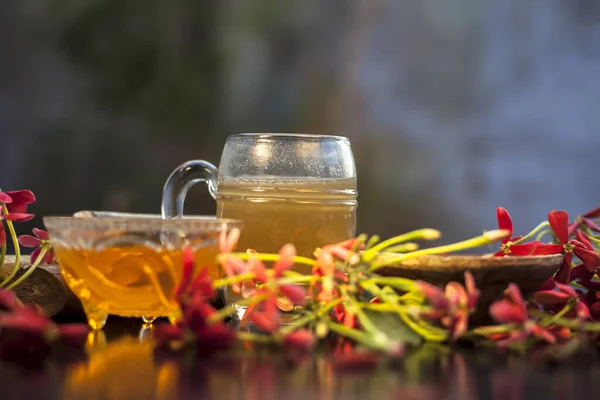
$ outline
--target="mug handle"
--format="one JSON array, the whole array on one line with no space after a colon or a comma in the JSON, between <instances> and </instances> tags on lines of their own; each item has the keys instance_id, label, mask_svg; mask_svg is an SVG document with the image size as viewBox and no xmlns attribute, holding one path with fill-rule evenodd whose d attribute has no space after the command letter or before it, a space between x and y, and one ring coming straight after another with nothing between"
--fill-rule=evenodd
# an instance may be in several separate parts
<instances>
[{"instance_id":1,"label":"mug handle","mask_svg":"<svg viewBox=\"0 0 600 400\"><path fill-rule=\"evenodd\" d=\"M165 218L182 217L183 215L185 198L190 188L195 184L201 182L206 182L211 196L216 200L217 190L217 178L218 170L214 165L206 161L200 160L193 160L184 163L175 169L168 178L163 189L162 203L161 207L162 217Z\"/></svg>"}]
</instances>

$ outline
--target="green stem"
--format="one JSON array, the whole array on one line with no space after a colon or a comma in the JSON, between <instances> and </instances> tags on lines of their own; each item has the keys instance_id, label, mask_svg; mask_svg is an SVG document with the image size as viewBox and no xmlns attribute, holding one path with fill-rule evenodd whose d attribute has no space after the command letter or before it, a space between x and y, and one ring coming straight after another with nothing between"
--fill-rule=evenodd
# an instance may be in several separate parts
<instances>
[{"instance_id":1,"label":"green stem","mask_svg":"<svg viewBox=\"0 0 600 400\"><path fill-rule=\"evenodd\" d=\"M250 280L255 278L255 274L251 272L232 276L220 279L214 280L212 284L213 288L218 288L228 286L233 284L242 282L246 280Z\"/></svg>"},{"instance_id":2,"label":"green stem","mask_svg":"<svg viewBox=\"0 0 600 400\"><path fill-rule=\"evenodd\" d=\"M547 229L542 231L536 236L535 240L537 241L541 241L542 238L547 235L552 235L552 231Z\"/></svg>"},{"instance_id":3,"label":"green stem","mask_svg":"<svg viewBox=\"0 0 600 400\"><path fill-rule=\"evenodd\" d=\"M23 275L9 285L6 289L13 289L23 282L26 279L34 272L44 258L49 248L49 245L43 245L39 254L35 261L27 270Z\"/></svg>"},{"instance_id":4,"label":"green stem","mask_svg":"<svg viewBox=\"0 0 600 400\"><path fill-rule=\"evenodd\" d=\"M600 239L597 238L591 235L588 235L590 239L596 246L600 246Z\"/></svg>"},{"instance_id":5,"label":"green stem","mask_svg":"<svg viewBox=\"0 0 600 400\"><path fill-rule=\"evenodd\" d=\"M401 290L406 292L410 292L416 290L417 288L415 281L406 278L396 277L384 277L376 276L369 279L366 283L374 283L378 285L385 286L389 286L395 289Z\"/></svg>"},{"instance_id":6,"label":"green stem","mask_svg":"<svg viewBox=\"0 0 600 400\"><path fill-rule=\"evenodd\" d=\"M529 240L534 237L537 233L543 230L548 227L549 227L549 223L548 221L544 221L537 226L530 232L518 240L517 240L511 243L514 244L518 244L523 243Z\"/></svg>"},{"instance_id":7,"label":"green stem","mask_svg":"<svg viewBox=\"0 0 600 400\"><path fill-rule=\"evenodd\" d=\"M236 334L238 338L239 339L243 341L261 343L272 343L273 341L272 337L268 335L259 334L248 332L240 331Z\"/></svg>"},{"instance_id":8,"label":"green stem","mask_svg":"<svg viewBox=\"0 0 600 400\"><path fill-rule=\"evenodd\" d=\"M377 254L387 248L397 244L413 240L417 240L421 239L428 240L433 240L438 239L441 235L439 231L432 229L426 228L412 231L386 240L376 245L363 253L363 259L368 262L372 260Z\"/></svg>"},{"instance_id":9,"label":"green stem","mask_svg":"<svg viewBox=\"0 0 600 400\"><path fill-rule=\"evenodd\" d=\"M317 313L312 313L306 315L283 327L277 332L277 335L283 337L292 332L317 319Z\"/></svg>"},{"instance_id":10,"label":"green stem","mask_svg":"<svg viewBox=\"0 0 600 400\"><path fill-rule=\"evenodd\" d=\"M558 318L553 321L554 324L569 328L576 330L584 331L589 332L600 332L600 322L591 322L583 323L579 321L570 319L562 318Z\"/></svg>"},{"instance_id":11,"label":"green stem","mask_svg":"<svg viewBox=\"0 0 600 400\"><path fill-rule=\"evenodd\" d=\"M373 271L385 266L389 266L394 263L400 262L412 258L417 258L425 255L429 255L449 253L469 249L487 245L504 238L510 233L506 230L495 230L484 233L483 235L463 241L448 245L440 246L416 251L409 253L396 255L389 257L382 257L382 260L374 262L369 269Z\"/></svg>"},{"instance_id":12,"label":"green stem","mask_svg":"<svg viewBox=\"0 0 600 400\"><path fill-rule=\"evenodd\" d=\"M249 306L263 301L269 298L271 296L268 294L261 294L263 295L254 296L247 299L240 300L225 307L217 311L208 318L208 323L215 323L222 320L227 317L237 312L237 307L245 306Z\"/></svg>"},{"instance_id":13,"label":"green stem","mask_svg":"<svg viewBox=\"0 0 600 400\"><path fill-rule=\"evenodd\" d=\"M13 242L15 254L15 260L13 268L11 272L8 277L3 280L0 284L0 288L4 288L14 277L17 273L20 267L21 258L20 249L17 236L12 221L8 220L5 220L7 225L9 229L10 235ZM3 211L4 215L8 215L8 212L4 206Z\"/></svg>"},{"instance_id":14,"label":"green stem","mask_svg":"<svg viewBox=\"0 0 600 400\"><path fill-rule=\"evenodd\" d=\"M547 327L554 323L556 320L561 318L571 310L572 308L570 304L567 304L567 305L557 313L541 323L542 326Z\"/></svg>"},{"instance_id":15,"label":"green stem","mask_svg":"<svg viewBox=\"0 0 600 400\"><path fill-rule=\"evenodd\" d=\"M412 307L407 310L409 311L398 310L397 314L409 328L422 337L427 341L440 342L447 340L448 336L447 331L433 326L421 320L411 318L412 312L416 307ZM366 282L361 282L360 285L366 290L380 298L385 303L393 307L398 307L395 296L395 295L387 294L385 289L380 289L372 283Z\"/></svg>"},{"instance_id":16,"label":"green stem","mask_svg":"<svg viewBox=\"0 0 600 400\"><path fill-rule=\"evenodd\" d=\"M423 306L419 306L411 305L407 306L387 303L384 304L380 303L362 303L361 306L362 308L371 310L376 311L384 312L401 313L426 312L432 311L434 308Z\"/></svg>"},{"instance_id":17,"label":"green stem","mask_svg":"<svg viewBox=\"0 0 600 400\"><path fill-rule=\"evenodd\" d=\"M345 325L331 321L329 320L327 324L330 330L339 335L346 337L373 349L381 350L385 351L390 348L384 343L385 341L376 340L373 336L359 330L345 326Z\"/></svg>"},{"instance_id":18,"label":"green stem","mask_svg":"<svg viewBox=\"0 0 600 400\"><path fill-rule=\"evenodd\" d=\"M345 306L347 310L353 312L358 318L362 327L366 331L372 334L377 334L381 332L370 320L362 310L358 303L353 296L349 294L347 290L344 286L340 286L341 294L344 300Z\"/></svg>"},{"instance_id":19,"label":"green stem","mask_svg":"<svg viewBox=\"0 0 600 400\"><path fill-rule=\"evenodd\" d=\"M1 248L0 253L0 271L4 264L5 259L7 250L7 247L5 243ZM1 221L0 224L2 223Z\"/></svg>"},{"instance_id":20,"label":"green stem","mask_svg":"<svg viewBox=\"0 0 600 400\"><path fill-rule=\"evenodd\" d=\"M377 244L380 240L380 237L377 235L372 235L367 242L365 247L365 251L367 251Z\"/></svg>"},{"instance_id":21,"label":"green stem","mask_svg":"<svg viewBox=\"0 0 600 400\"><path fill-rule=\"evenodd\" d=\"M386 249L385 248L385 252L390 253L405 253L415 251L419 249L421 247L416 243L412 242L408 242L403 244L393 246Z\"/></svg>"}]
</instances>

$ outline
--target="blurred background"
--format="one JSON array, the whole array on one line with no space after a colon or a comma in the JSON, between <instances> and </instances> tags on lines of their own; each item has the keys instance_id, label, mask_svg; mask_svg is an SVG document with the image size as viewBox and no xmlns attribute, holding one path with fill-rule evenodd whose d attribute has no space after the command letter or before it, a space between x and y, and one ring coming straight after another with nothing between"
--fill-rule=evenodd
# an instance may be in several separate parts
<instances>
[{"instance_id":1,"label":"blurred background","mask_svg":"<svg viewBox=\"0 0 600 400\"><path fill-rule=\"evenodd\" d=\"M600 194L595 159L600 149L600 5L597 0L385 0L359 1L337 0L2 0L0 7L0 186L3 190L32 189L39 199L30 209L38 218L20 229L20 234L41 223L41 216L90 209L159 213L162 185L172 169L184 161L199 158L218 163L226 135L243 132L294 132L339 134L351 138L359 176L358 231L389 236L417 227L434 227L444 230L444 241L458 240L496 226L495 207L504 206L513 214L518 232L526 232L557 207L576 215L600 204ZM216 208L204 185L195 186L188 197L186 213L213 214Z\"/></svg>"}]
</instances>

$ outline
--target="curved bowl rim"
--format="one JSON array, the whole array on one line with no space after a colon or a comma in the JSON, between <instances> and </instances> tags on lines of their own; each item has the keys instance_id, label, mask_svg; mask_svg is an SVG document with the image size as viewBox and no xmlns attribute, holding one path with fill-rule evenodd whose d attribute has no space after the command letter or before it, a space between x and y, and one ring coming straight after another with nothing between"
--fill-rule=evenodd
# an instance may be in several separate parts
<instances>
[{"instance_id":1,"label":"curved bowl rim","mask_svg":"<svg viewBox=\"0 0 600 400\"><path fill-rule=\"evenodd\" d=\"M218 230L227 230L233 228L243 228L243 222L240 220L232 219L210 218L206 216L164 219L159 217L87 217L65 216L45 216L43 219L44 224L48 230L58 231L63 230L96 230L101 231L108 230L153 231L157 232L172 231L211 232Z\"/></svg>"}]
</instances>

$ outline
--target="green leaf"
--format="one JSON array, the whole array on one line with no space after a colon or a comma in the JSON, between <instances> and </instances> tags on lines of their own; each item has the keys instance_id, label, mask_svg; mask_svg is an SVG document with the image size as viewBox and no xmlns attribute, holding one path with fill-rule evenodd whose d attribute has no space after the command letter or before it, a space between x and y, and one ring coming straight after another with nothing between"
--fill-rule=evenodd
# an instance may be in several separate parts
<instances>
[{"instance_id":1,"label":"green leaf","mask_svg":"<svg viewBox=\"0 0 600 400\"><path fill-rule=\"evenodd\" d=\"M371 310L364 310L364 312L372 323L391 340L403 342L412 345L419 345L422 341L422 337L407 326L397 314L386 312L379 312Z\"/></svg>"}]
</instances>

